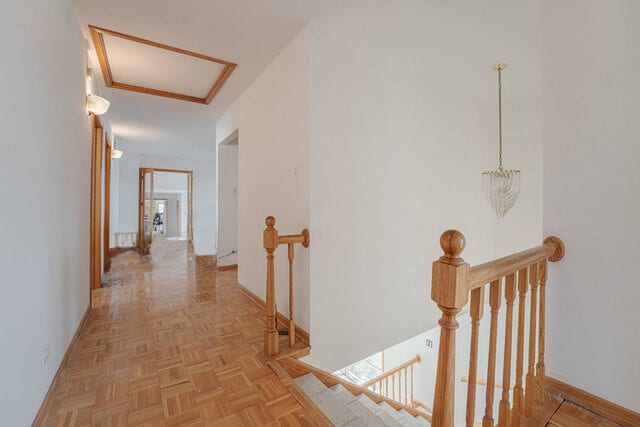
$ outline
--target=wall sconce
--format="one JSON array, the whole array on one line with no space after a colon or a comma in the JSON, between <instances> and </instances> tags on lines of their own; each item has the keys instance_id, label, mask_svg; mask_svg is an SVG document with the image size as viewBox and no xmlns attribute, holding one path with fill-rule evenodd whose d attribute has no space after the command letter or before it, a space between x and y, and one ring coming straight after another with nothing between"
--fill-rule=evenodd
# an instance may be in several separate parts
<instances>
[{"instance_id":1,"label":"wall sconce","mask_svg":"<svg viewBox=\"0 0 640 427\"><path fill-rule=\"evenodd\" d=\"M123 151L119 150L116 149L116 142L114 138L114 140L113 147L111 151L111 158L114 159L119 159L122 157L123 153Z\"/></svg>"},{"instance_id":2,"label":"wall sconce","mask_svg":"<svg viewBox=\"0 0 640 427\"><path fill-rule=\"evenodd\" d=\"M99 96L91 94L87 94L87 109L89 114L93 114L97 116L101 115L107 112L110 106L110 102L107 100Z\"/></svg>"}]
</instances>

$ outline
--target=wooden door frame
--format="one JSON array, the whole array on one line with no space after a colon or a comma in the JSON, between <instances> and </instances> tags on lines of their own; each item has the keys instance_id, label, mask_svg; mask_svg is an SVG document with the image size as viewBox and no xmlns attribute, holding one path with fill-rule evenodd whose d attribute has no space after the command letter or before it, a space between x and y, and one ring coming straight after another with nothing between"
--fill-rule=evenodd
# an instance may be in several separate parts
<instances>
[{"instance_id":1,"label":"wooden door frame","mask_svg":"<svg viewBox=\"0 0 640 427\"><path fill-rule=\"evenodd\" d=\"M102 266L101 257L102 253L101 244L101 193L102 187L101 183L102 175L102 143L104 135L104 129L98 117L93 115L92 134L91 165L90 208L90 289L95 289L101 287L102 273Z\"/></svg>"},{"instance_id":2,"label":"wooden door frame","mask_svg":"<svg viewBox=\"0 0 640 427\"><path fill-rule=\"evenodd\" d=\"M103 242L104 271L109 271L111 259L110 250L110 204L111 182L112 152L112 148L107 135L105 132L105 158L104 165L105 163L104 206L104 219Z\"/></svg>"},{"instance_id":3,"label":"wooden door frame","mask_svg":"<svg viewBox=\"0 0 640 427\"><path fill-rule=\"evenodd\" d=\"M140 252L142 245L142 235L144 231L144 187L143 178L145 171L151 171L151 177L156 172L161 172L180 173L187 174L187 192L188 200L187 231L189 244L193 243L193 170L185 170L161 168L157 168L139 167L139 189L138 212L138 242L137 247Z\"/></svg>"}]
</instances>

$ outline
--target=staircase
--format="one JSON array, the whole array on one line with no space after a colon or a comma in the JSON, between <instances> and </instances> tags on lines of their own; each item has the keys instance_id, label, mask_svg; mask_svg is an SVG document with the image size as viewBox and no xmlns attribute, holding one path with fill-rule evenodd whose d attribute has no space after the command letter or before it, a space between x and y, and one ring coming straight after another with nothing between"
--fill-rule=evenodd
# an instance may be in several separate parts
<instances>
[{"instance_id":1,"label":"staircase","mask_svg":"<svg viewBox=\"0 0 640 427\"><path fill-rule=\"evenodd\" d=\"M338 426L424 426L431 425L428 421L419 415L412 415L404 409L396 409L385 401L377 403L363 393L355 395L346 389L341 383L328 387L324 384L311 372L295 379L296 383L305 394L310 398L332 423Z\"/></svg>"}]
</instances>

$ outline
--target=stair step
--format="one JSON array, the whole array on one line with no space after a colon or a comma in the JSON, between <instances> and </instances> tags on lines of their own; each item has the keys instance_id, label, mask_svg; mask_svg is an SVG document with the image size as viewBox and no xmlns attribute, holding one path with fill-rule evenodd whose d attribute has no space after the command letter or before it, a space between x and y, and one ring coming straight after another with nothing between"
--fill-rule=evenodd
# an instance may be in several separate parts
<instances>
[{"instance_id":1,"label":"stair step","mask_svg":"<svg viewBox=\"0 0 640 427\"><path fill-rule=\"evenodd\" d=\"M382 427L417 426L430 425L423 417L415 417L403 409L397 410L387 402L376 403L365 394L354 395L340 383L327 388L314 374L310 373L295 379L297 384L323 412L329 420L337 426L359 427L363 426Z\"/></svg>"}]
</instances>

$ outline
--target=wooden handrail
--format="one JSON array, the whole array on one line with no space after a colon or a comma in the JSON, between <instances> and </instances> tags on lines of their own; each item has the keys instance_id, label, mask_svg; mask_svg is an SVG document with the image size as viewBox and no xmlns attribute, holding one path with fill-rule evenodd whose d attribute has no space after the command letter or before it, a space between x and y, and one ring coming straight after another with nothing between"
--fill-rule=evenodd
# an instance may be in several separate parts
<instances>
[{"instance_id":1,"label":"wooden handrail","mask_svg":"<svg viewBox=\"0 0 640 427\"><path fill-rule=\"evenodd\" d=\"M413 402L413 407L414 409L420 407L424 409L429 412L430 415L432 412L432 408L428 406L424 403L416 399L414 399Z\"/></svg>"},{"instance_id":2,"label":"wooden handrail","mask_svg":"<svg viewBox=\"0 0 640 427\"><path fill-rule=\"evenodd\" d=\"M377 382L384 380L389 377L407 367L421 361L421 357L418 353L415 357L397 366L362 384L363 387L367 387Z\"/></svg>"},{"instance_id":3,"label":"wooden handrail","mask_svg":"<svg viewBox=\"0 0 640 427\"><path fill-rule=\"evenodd\" d=\"M267 253L267 266L265 316L264 351L266 356L273 356L277 355L279 351L278 332L276 326L275 283L275 268L274 253L279 245L288 245L289 272L289 326L288 324L289 346L295 347L294 293L293 278L294 244L300 244L306 248L310 243L310 235L307 229L302 230L301 234L293 235L279 235L278 230L274 228L276 221L274 217L270 216L265 219L266 227L263 234L263 245Z\"/></svg>"},{"instance_id":4,"label":"wooden handrail","mask_svg":"<svg viewBox=\"0 0 640 427\"><path fill-rule=\"evenodd\" d=\"M466 407L466 426L471 427L475 424L475 388L482 380L477 379L477 361L479 324L483 314L485 288L489 287L490 325L486 385L488 389L503 388L499 404L498 425L519 425L522 416L530 416L534 402L542 402L544 398L544 352L547 261L558 262L564 255L564 244L558 237L549 237L544 240L544 244L524 251L472 267L460 256L466 244L465 236L457 230L448 230L441 235L440 242L444 255L433 263L431 296L442 312L440 323L440 338L433 409L433 426L451 427L454 421L456 330L459 326L456 316L471 299L470 313L472 329L470 346L469 379ZM502 346L504 355L502 383L496 381L497 371L499 312L504 298L506 309L504 342ZM511 353L513 337L513 315L517 292L518 299L518 313L516 333L516 365L515 386L511 382ZM495 425L494 412L494 393L485 393L486 402L482 425L491 426ZM525 308L524 300L529 289L531 295L529 312L528 357L524 356ZM523 388L523 366L527 366L526 381ZM514 389L514 402L511 408L510 389ZM541 295L538 300L538 287Z\"/></svg>"},{"instance_id":5,"label":"wooden handrail","mask_svg":"<svg viewBox=\"0 0 640 427\"><path fill-rule=\"evenodd\" d=\"M543 245L529 249L469 268L469 291L518 271L523 268L537 262L548 259L552 261L556 258L559 260L564 252L564 245L560 239L552 236L546 239Z\"/></svg>"}]
</instances>

